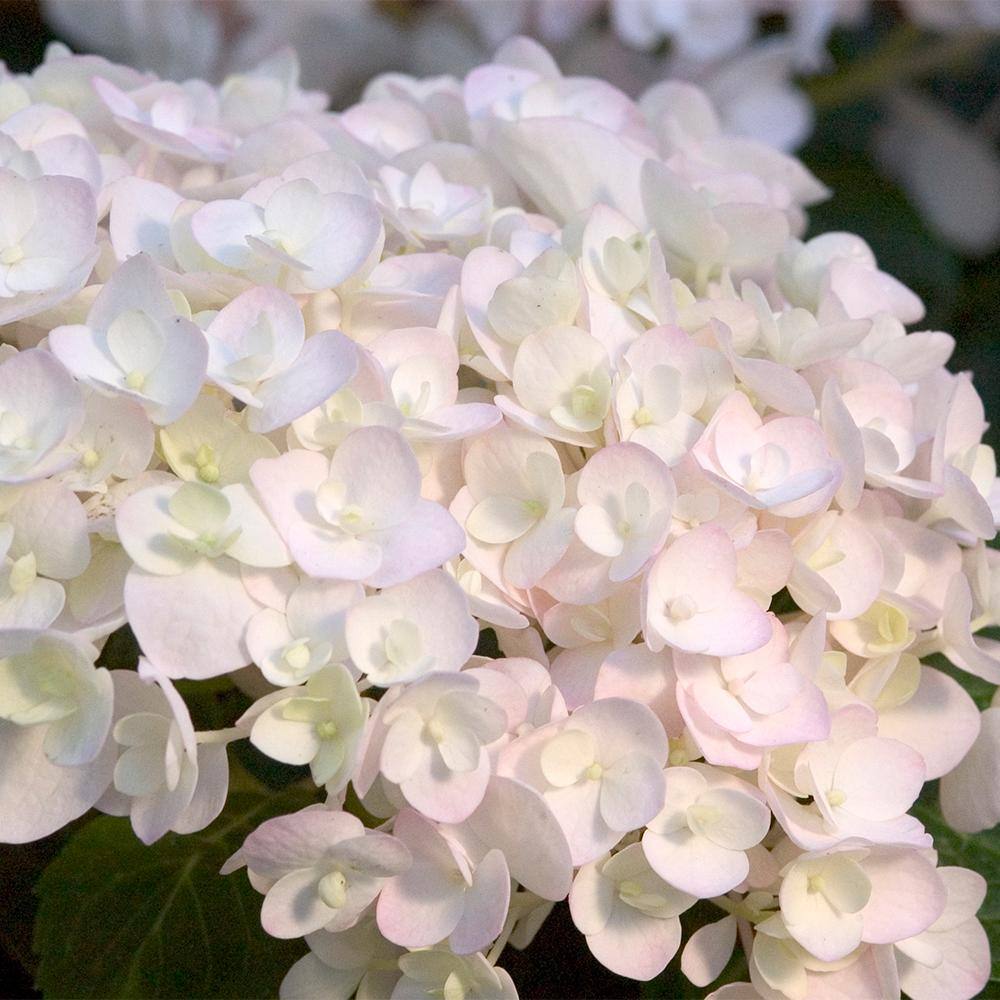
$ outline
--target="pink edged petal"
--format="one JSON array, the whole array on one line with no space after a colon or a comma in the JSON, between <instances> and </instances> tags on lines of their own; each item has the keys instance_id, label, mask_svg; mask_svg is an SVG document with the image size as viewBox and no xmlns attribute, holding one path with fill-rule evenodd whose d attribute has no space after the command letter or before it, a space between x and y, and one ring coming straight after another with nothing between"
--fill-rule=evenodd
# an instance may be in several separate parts
<instances>
[{"instance_id":1,"label":"pink edged petal","mask_svg":"<svg viewBox=\"0 0 1000 1000\"><path fill-rule=\"evenodd\" d=\"M524 268L512 255L496 247L486 246L473 249L466 258L461 272L461 290L462 302L476 341L488 359L500 372L509 377L513 368L516 346L505 342L495 334L487 318L487 309L499 285L521 273Z\"/></svg>"},{"instance_id":2,"label":"pink edged petal","mask_svg":"<svg viewBox=\"0 0 1000 1000\"><path fill-rule=\"evenodd\" d=\"M37 206L46 206L47 210L38 213L31 228L24 236L21 244L28 257L56 257L63 265L74 265L88 255L95 239L96 204L94 194L86 182L67 176L42 176L28 183ZM59 212L53 212L51 206L59 205Z\"/></svg>"},{"instance_id":3,"label":"pink edged petal","mask_svg":"<svg viewBox=\"0 0 1000 1000\"><path fill-rule=\"evenodd\" d=\"M250 870L266 878L276 880L293 871L309 868L315 864L330 847L342 841L364 836L364 825L351 814L312 807L294 813L280 816L266 821L247 837L241 850L242 858Z\"/></svg>"},{"instance_id":4,"label":"pink edged petal","mask_svg":"<svg viewBox=\"0 0 1000 1000\"><path fill-rule=\"evenodd\" d=\"M309 576L325 579L352 581L366 579L377 571L383 561L382 549L372 541L362 538L334 534L323 527L305 522L291 524L288 533L289 550L299 565Z\"/></svg>"},{"instance_id":5,"label":"pink edged petal","mask_svg":"<svg viewBox=\"0 0 1000 1000\"><path fill-rule=\"evenodd\" d=\"M665 881L676 888L700 898L708 898L726 893L741 883L749 872L749 862L744 851L732 851L718 846L687 829L682 829L669 834L658 834L647 830L642 839L643 850L651 867Z\"/></svg>"},{"instance_id":6,"label":"pink edged petal","mask_svg":"<svg viewBox=\"0 0 1000 1000\"><path fill-rule=\"evenodd\" d=\"M465 535L460 525L445 508L436 503L421 499L416 502L404 522L373 535L381 546L382 554L379 567L369 573L365 580L369 585L381 588L406 581L437 567L460 553L465 545Z\"/></svg>"},{"instance_id":7,"label":"pink edged petal","mask_svg":"<svg viewBox=\"0 0 1000 1000\"><path fill-rule=\"evenodd\" d=\"M143 403L153 422L162 425L172 423L185 413L197 398L205 378L208 358L208 345L202 332L194 323L177 316L168 322L165 331L167 341L162 360L149 375L143 388L143 394L153 402Z\"/></svg>"},{"instance_id":8,"label":"pink edged petal","mask_svg":"<svg viewBox=\"0 0 1000 1000\"><path fill-rule=\"evenodd\" d=\"M975 704L958 682L934 668L923 666L921 670L920 684L915 694L901 706L879 710L878 735L897 740L914 748L925 760L927 781L940 778L958 766L972 746L980 730L979 714Z\"/></svg>"},{"instance_id":9,"label":"pink edged petal","mask_svg":"<svg viewBox=\"0 0 1000 1000\"><path fill-rule=\"evenodd\" d=\"M558 688L564 699L568 708L574 709L588 703L598 697L595 693L602 664L610 650L611 643L601 643L568 650L563 650L556 655L551 666L552 683ZM618 695L627 694L616 689L614 693Z\"/></svg>"},{"instance_id":10,"label":"pink edged petal","mask_svg":"<svg viewBox=\"0 0 1000 1000\"><path fill-rule=\"evenodd\" d=\"M673 503L676 491L671 475L665 464L645 448L629 443L618 443L607 447L596 453L584 467L578 481L577 490L580 503L602 505L608 500L621 494L630 482L641 483L649 491L652 509L660 507L669 509Z\"/></svg>"},{"instance_id":11,"label":"pink edged petal","mask_svg":"<svg viewBox=\"0 0 1000 1000\"><path fill-rule=\"evenodd\" d=\"M313 868L293 871L279 879L268 891L261 909L261 924L265 931L272 936L281 939L297 938L320 929L336 917L338 911L326 905L319 896L318 887L322 873Z\"/></svg>"},{"instance_id":12,"label":"pink edged petal","mask_svg":"<svg viewBox=\"0 0 1000 1000\"><path fill-rule=\"evenodd\" d=\"M741 381L749 387L761 401L783 413L807 415L811 416L815 409L815 401L812 391L804 378L786 366L764 359L740 357L732 354L734 369Z\"/></svg>"},{"instance_id":13,"label":"pink edged petal","mask_svg":"<svg viewBox=\"0 0 1000 1000\"><path fill-rule=\"evenodd\" d=\"M929 935L932 947L941 960L937 966L925 965L897 952L900 985L911 1000L939 1000L944 997L965 1000L984 995L983 990L990 978L990 941L982 925L978 920L971 919L946 933Z\"/></svg>"},{"instance_id":14,"label":"pink edged petal","mask_svg":"<svg viewBox=\"0 0 1000 1000\"><path fill-rule=\"evenodd\" d=\"M346 502L357 505L364 511L378 516L380 525L395 525L408 517L420 492L421 476L419 466L411 448L399 433L386 427L370 426L353 431L338 447L330 466L330 478L343 482L346 487Z\"/></svg>"},{"instance_id":15,"label":"pink edged petal","mask_svg":"<svg viewBox=\"0 0 1000 1000\"><path fill-rule=\"evenodd\" d=\"M577 929L585 935L597 934L606 927L617 904L617 885L613 880L604 876L602 871L606 857L590 863L581 868L574 879L568 902L572 919Z\"/></svg>"},{"instance_id":16,"label":"pink edged petal","mask_svg":"<svg viewBox=\"0 0 1000 1000\"><path fill-rule=\"evenodd\" d=\"M863 494L865 474L865 452L861 434L842 398L840 390L835 379L831 378L826 383L822 391L820 417L833 457L840 461L843 469L843 478L835 496L842 510L851 511L857 507Z\"/></svg>"},{"instance_id":17,"label":"pink edged petal","mask_svg":"<svg viewBox=\"0 0 1000 1000\"><path fill-rule=\"evenodd\" d=\"M737 572L736 554L731 540L724 530L716 525L702 525L675 539L658 557L650 572L651 582L665 597L690 596L700 605L711 607L724 598L726 591L735 583Z\"/></svg>"},{"instance_id":18,"label":"pink edged petal","mask_svg":"<svg viewBox=\"0 0 1000 1000\"><path fill-rule=\"evenodd\" d=\"M291 561L288 551L274 526L262 509L252 491L242 484L234 484L223 488L222 492L230 504L230 520L240 529L240 534L227 550L228 554L242 564L262 568L280 568L288 565Z\"/></svg>"},{"instance_id":19,"label":"pink edged petal","mask_svg":"<svg viewBox=\"0 0 1000 1000\"><path fill-rule=\"evenodd\" d=\"M484 433L500 423L502 415L494 405L485 403L469 402L442 407L431 414L428 422L431 426L429 437L435 441L457 440L472 437ZM414 439L421 438L422 434L411 428L408 432Z\"/></svg>"},{"instance_id":20,"label":"pink edged petal","mask_svg":"<svg viewBox=\"0 0 1000 1000\"><path fill-rule=\"evenodd\" d=\"M260 325L268 331L271 349L267 352L271 363L261 371L260 378L265 379L291 365L299 356L305 341L305 326L301 311L295 299L279 289L258 285L239 295L220 310L212 320L206 331L213 348L212 368L232 357L241 358L255 351L255 342Z\"/></svg>"},{"instance_id":21,"label":"pink edged petal","mask_svg":"<svg viewBox=\"0 0 1000 1000\"><path fill-rule=\"evenodd\" d=\"M421 767L400 783L401 792L409 804L429 818L443 823L458 823L468 818L481 803L490 779L490 769L489 758L482 751L479 764L473 771L455 772L449 770L437 754L432 757L429 767Z\"/></svg>"},{"instance_id":22,"label":"pink edged petal","mask_svg":"<svg viewBox=\"0 0 1000 1000\"><path fill-rule=\"evenodd\" d=\"M601 816L610 828L624 833L639 828L660 812L664 802L664 781L662 765L646 753L634 752L621 757L603 774L599 801Z\"/></svg>"},{"instance_id":23,"label":"pink edged petal","mask_svg":"<svg viewBox=\"0 0 1000 1000\"><path fill-rule=\"evenodd\" d=\"M892 276L853 258L844 256L835 258L830 262L826 283L831 291L840 301L850 319L868 318L883 310L889 312L902 322L908 324L918 322L924 315L925 309L918 296Z\"/></svg>"},{"instance_id":24,"label":"pink edged petal","mask_svg":"<svg viewBox=\"0 0 1000 1000\"><path fill-rule=\"evenodd\" d=\"M331 217L318 238L311 243L303 253L303 259L312 265L312 270L303 277L304 284L315 290L336 287L349 279L365 266L383 237L382 216L374 200L344 193L331 193L324 198Z\"/></svg>"},{"instance_id":25,"label":"pink edged petal","mask_svg":"<svg viewBox=\"0 0 1000 1000\"><path fill-rule=\"evenodd\" d=\"M319 405L345 385L357 371L358 355L354 343L338 331L331 331L316 334L307 339L297 360L292 366L264 382L255 393L262 408L251 408L248 417L248 429L260 433L268 433L286 425Z\"/></svg>"},{"instance_id":26,"label":"pink edged petal","mask_svg":"<svg viewBox=\"0 0 1000 1000\"><path fill-rule=\"evenodd\" d=\"M51 480L44 480L33 484L21 494L21 500L5 511L4 520L13 527L18 541L18 554L34 551L38 574L62 580L68 580L78 576L87 568L91 557L87 515L81 503L69 489Z\"/></svg>"},{"instance_id":27,"label":"pink edged petal","mask_svg":"<svg viewBox=\"0 0 1000 1000\"><path fill-rule=\"evenodd\" d=\"M297 961L288 971L280 984L279 995L284 1000L329 1000L333 997L349 997L354 994L366 970L362 968L337 969L326 964L315 954L310 952Z\"/></svg>"},{"instance_id":28,"label":"pink edged petal","mask_svg":"<svg viewBox=\"0 0 1000 1000\"><path fill-rule=\"evenodd\" d=\"M503 566L504 579L512 586L527 589L537 584L565 553L573 537L574 511L568 507L544 518L509 546Z\"/></svg>"},{"instance_id":29,"label":"pink edged petal","mask_svg":"<svg viewBox=\"0 0 1000 1000\"><path fill-rule=\"evenodd\" d=\"M0 366L0 409L18 414L26 423L25 431L32 437L31 447L25 450L5 447L0 472L0 482L15 483L38 479L72 463L76 458L71 454L64 456L53 450L80 427L84 416L83 401L79 386L64 366L52 354L40 349L31 349L8 355Z\"/></svg>"},{"instance_id":30,"label":"pink edged petal","mask_svg":"<svg viewBox=\"0 0 1000 1000\"><path fill-rule=\"evenodd\" d=\"M179 834L191 833L204 829L218 817L224 807L229 787L229 770L226 744L208 744L198 747L198 778L193 797L187 807L171 827Z\"/></svg>"},{"instance_id":31,"label":"pink edged petal","mask_svg":"<svg viewBox=\"0 0 1000 1000\"><path fill-rule=\"evenodd\" d=\"M669 655L654 653L644 645L633 644L612 651L599 665L591 697L581 695L572 707L576 707L586 701L614 697L635 701L648 706L661 722L668 736L679 736L684 726L678 707L676 693L677 688L676 679ZM555 663L552 677L556 678Z\"/></svg>"},{"instance_id":32,"label":"pink edged petal","mask_svg":"<svg viewBox=\"0 0 1000 1000\"><path fill-rule=\"evenodd\" d=\"M464 882L460 888L453 879L454 871L444 870L417 857L409 871L385 884L377 905L378 927L383 936L393 943L412 948L429 947L445 939L458 924L464 911Z\"/></svg>"},{"instance_id":33,"label":"pink edged petal","mask_svg":"<svg viewBox=\"0 0 1000 1000\"><path fill-rule=\"evenodd\" d=\"M214 561L203 560L175 577L154 576L136 567L129 572L125 582L124 599L130 623L145 654L169 676L175 678L206 678L233 671L249 662L249 653L245 645L245 633L250 620L259 608L246 591L239 574L238 564L224 556Z\"/></svg>"},{"instance_id":34,"label":"pink edged petal","mask_svg":"<svg viewBox=\"0 0 1000 1000\"><path fill-rule=\"evenodd\" d=\"M577 117L526 118L511 122L495 120L489 134L490 146L517 184L545 214L563 222L589 211L598 203L608 204L641 227L646 220L640 191L640 172L645 157L620 136L597 124Z\"/></svg>"},{"instance_id":35,"label":"pink edged petal","mask_svg":"<svg viewBox=\"0 0 1000 1000\"><path fill-rule=\"evenodd\" d=\"M988 885L982 875L969 869L951 866L937 868L937 874L945 884L948 898L945 910L930 928L936 933L951 930L977 914L985 899L988 891Z\"/></svg>"},{"instance_id":36,"label":"pink edged petal","mask_svg":"<svg viewBox=\"0 0 1000 1000\"><path fill-rule=\"evenodd\" d=\"M676 953L681 943L681 927L678 917L659 918L650 916L630 906L620 903L615 908L607 924L600 932L587 936L586 941L591 952L606 968L619 975L639 981L648 981L663 971Z\"/></svg>"},{"instance_id":37,"label":"pink edged petal","mask_svg":"<svg viewBox=\"0 0 1000 1000\"><path fill-rule=\"evenodd\" d=\"M699 796L698 803L710 807L717 818L701 823L701 835L716 845L731 851L745 851L759 843L767 832L770 825L770 811L757 795L730 787L713 787Z\"/></svg>"},{"instance_id":38,"label":"pink edged petal","mask_svg":"<svg viewBox=\"0 0 1000 1000\"><path fill-rule=\"evenodd\" d=\"M512 778L492 775L481 803L467 821L468 826L484 843L503 852L513 878L527 889L548 900L559 901L570 892L572 869L569 846L558 822L541 795L528 786Z\"/></svg>"},{"instance_id":39,"label":"pink edged petal","mask_svg":"<svg viewBox=\"0 0 1000 1000\"><path fill-rule=\"evenodd\" d=\"M751 710L762 715L771 715L787 708L803 685L803 679L796 669L786 662L762 667L745 680L741 686L740 697Z\"/></svg>"},{"instance_id":40,"label":"pink edged petal","mask_svg":"<svg viewBox=\"0 0 1000 1000\"><path fill-rule=\"evenodd\" d=\"M944 776L940 786L941 806L946 820L951 827L962 833L973 833L990 828L1000 822L1000 782L983 782L983 775L995 773L1000 755L1000 707L988 709L982 713L980 733L968 753L955 769Z\"/></svg>"},{"instance_id":41,"label":"pink edged petal","mask_svg":"<svg viewBox=\"0 0 1000 1000\"><path fill-rule=\"evenodd\" d=\"M475 649L479 634L478 625L469 612L467 599L458 584L443 570L432 570L369 598L349 610L345 620L345 633L348 647L355 664L379 686L415 679L424 673L458 671L465 665ZM392 620L406 617L418 627L423 651L421 658L411 661L409 665L391 666L371 642ZM432 691L427 680L420 690ZM451 680L441 679L449 685Z\"/></svg>"},{"instance_id":42,"label":"pink edged petal","mask_svg":"<svg viewBox=\"0 0 1000 1000\"><path fill-rule=\"evenodd\" d=\"M931 926L943 914L947 900L945 884L935 870L934 865L918 851L896 848L886 848L874 851L863 862L864 872L871 883L871 896L863 911L863 940L877 944L890 943L917 935Z\"/></svg>"},{"instance_id":43,"label":"pink edged petal","mask_svg":"<svg viewBox=\"0 0 1000 1000\"><path fill-rule=\"evenodd\" d=\"M702 988L707 986L720 975L728 962L735 946L737 926L736 918L730 915L718 921L700 927L692 934L685 946L681 958L681 970L692 984Z\"/></svg>"},{"instance_id":44,"label":"pink edged petal","mask_svg":"<svg viewBox=\"0 0 1000 1000\"><path fill-rule=\"evenodd\" d=\"M387 780L398 784L410 778L418 768L430 766L427 762L433 752L432 748L421 746L421 737L426 723L418 711L400 711L392 719L384 734L379 755L379 768ZM420 747L420 753L414 752L414 747Z\"/></svg>"},{"instance_id":45,"label":"pink edged petal","mask_svg":"<svg viewBox=\"0 0 1000 1000\"><path fill-rule=\"evenodd\" d=\"M329 461L323 454L303 449L294 449L278 457L258 459L251 468L251 479L259 494L265 508L281 534L288 541L290 527L308 518L318 521L315 509L314 495L317 488L329 475Z\"/></svg>"},{"instance_id":46,"label":"pink edged petal","mask_svg":"<svg viewBox=\"0 0 1000 1000\"><path fill-rule=\"evenodd\" d=\"M392 877L400 874L408 869L412 862L412 856L409 850L400 840L386 833L375 831L367 831L359 836L348 838L338 844L336 852L337 857L347 862L354 870L371 879Z\"/></svg>"},{"instance_id":47,"label":"pink edged petal","mask_svg":"<svg viewBox=\"0 0 1000 1000\"><path fill-rule=\"evenodd\" d=\"M472 885L465 893L465 911L459 923L448 939L450 947L456 954L470 954L485 948L499 936L506 918L509 905L511 888L510 875L503 853L496 849L489 851L476 867Z\"/></svg>"},{"instance_id":48,"label":"pink edged petal","mask_svg":"<svg viewBox=\"0 0 1000 1000\"><path fill-rule=\"evenodd\" d=\"M854 741L839 756L833 778L833 787L845 793L844 809L856 816L875 821L891 820L906 812L917 798L925 780L925 764L920 754L905 744L897 741L874 737ZM877 762L877 770L873 770L873 762Z\"/></svg>"},{"instance_id":49,"label":"pink edged petal","mask_svg":"<svg viewBox=\"0 0 1000 1000\"><path fill-rule=\"evenodd\" d=\"M49 333L49 345L53 355L58 359L79 378L93 380L108 386L116 385L121 373L109 355L98 334L86 325L67 325L57 327Z\"/></svg>"},{"instance_id":50,"label":"pink edged petal","mask_svg":"<svg viewBox=\"0 0 1000 1000\"><path fill-rule=\"evenodd\" d=\"M858 1000L862 998L898 998L900 994L896 958L890 946L876 946L862 949L855 960L835 971L808 975L809 1000Z\"/></svg>"},{"instance_id":51,"label":"pink edged petal","mask_svg":"<svg viewBox=\"0 0 1000 1000\"><path fill-rule=\"evenodd\" d=\"M537 584L540 588L557 600L574 606L599 603L609 598L619 588L620 584L610 579L610 569L613 563L587 548L574 534L566 550L554 567L545 574ZM550 627L547 620L545 626Z\"/></svg>"},{"instance_id":52,"label":"pink edged petal","mask_svg":"<svg viewBox=\"0 0 1000 1000\"><path fill-rule=\"evenodd\" d=\"M459 871L450 845L434 825L412 810L402 810L395 821L393 834L401 840L411 852L412 862L409 868L385 884L377 905L378 930L389 940L406 948L428 947L445 939L457 925L462 917L467 886L464 880L455 880Z\"/></svg>"},{"instance_id":53,"label":"pink edged petal","mask_svg":"<svg viewBox=\"0 0 1000 1000\"><path fill-rule=\"evenodd\" d=\"M608 851L621 839L623 833L611 829L601 817L599 805L601 781L584 780L568 787L549 789L545 795L546 801L561 827L567 841L574 866L586 864Z\"/></svg>"},{"instance_id":54,"label":"pink edged petal","mask_svg":"<svg viewBox=\"0 0 1000 1000\"><path fill-rule=\"evenodd\" d=\"M709 677L697 680L689 686L685 684L685 690L709 719L723 729L736 734L744 733L752 728L753 722L746 710L721 682L721 679Z\"/></svg>"},{"instance_id":55,"label":"pink edged petal","mask_svg":"<svg viewBox=\"0 0 1000 1000\"><path fill-rule=\"evenodd\" d=\"M76 768L51 764L43 749L47 726L24 727L0 720L0 758L4 761L0 773L0 843L25 843L45 837L83 814L99 800L111 783L117 747L109 740L91 763Z\"/></svg>"},{"instance_id":56,"label":"pink edged petal","mask_svg":"<svg viewBox=\"0 0 1000 1000\"><path fill-rule=\"evenodd\" d=\"M94 300L87 317L87 326L94 330L105 332L124 311L136 310L144 312L158 322L164 324L176 316L176 311L166 289L162 272L153 260L145 253L139 253L120 264Z\"/></svg>"},{"instance_id":57,"label":"pink edged petal","mask_svg":"<svg viewBox=\"0 0 1000 1000\"><path fill-rule=\"evenodd\" d=\"M170 225L176 210L185 199L169 187L146 179L130 176L122 178L114 185L110 213L110 236L116 258L121 262L141 252L147 253L155 263L171 268L177 268L171 246Z\"/></svg>"},{"instance_id":58,"label":"pink edged petal","mask_svg":"<svg viewBox=\"0 0 1000 1000\"><path fill-rule=\"evenodd\" d=\"M195 240L210 257L227 267L238 269L249 267L256 257L245 239L247 235L261 236L265 229L263 212L256 206L248 202L235 200L219 200L208 203L197 210L190 219L191 232Z\"/></svg>"},{"instance_id":59,"label":"pink edged petal","mask_svg":"<svg viewBox=\"0 0 1000 1000\"><path fill-rule=\"evenodd\" d=\"M765 747L823 740L829 736L830 726L828 705L822 691L813 683L806 683L796 699L784 710L757 720L753 728L740 736L741 741L753 747Z\"/></svg>"},{"instance_id":60,"label":"pink edged petal","mask_svg":"<svg viewBox=\"0 0 1000 1000\"><path fill-rule=\"evenodd\" d=\"M771 635L772 625L768 616L752 598L733 589L724 605L696 615L689 623L683 623L673 630L671 644L680 649L716 656L732 656L750 652L766 644Z\"/></svg>"},{"instance_id":61,"label":"pink edged petal","mask_svg":"<svg viewBox=\"0 0 1000 1000\"><path fill-rule=\"evenodd\" d=\"M592 736L598 748L598 758L608 767L622 757L636 753L648 754L661 766L666 764L668 749L667 739L660 721L647 706L622 698L605 698L576 709L566 727L570 729L582 729Z\"/></svg>"},{"instance_id":62,"label":"pink edged petal","mask_svg":"<svg viewBox=\"0 0 1000 1000\"><path fill-rule=\"evenodd\" d=\"M762 755L760 750L744 744L736 736L721 728L706 715L684 687L677 685L676 695L679 711L696 744L708 763L747 770L754 770L760 763ZM779 742L784 743L783 732Z\"/></svg>"},{"instance_id":63,"label":"pink edged petal","mask_svg":"<svg viewBox=\"0 0 1000 1000\"><path fill-rule=\"evenodd\" d=\"M40 313L71 297L85 285L100 255L100 248L94 247L73 270L68 273L58 287L49 290L37 292L23 292L8 298L4 297L0 298L0 325L5 325Z\"/></svg>"}]
</instances>

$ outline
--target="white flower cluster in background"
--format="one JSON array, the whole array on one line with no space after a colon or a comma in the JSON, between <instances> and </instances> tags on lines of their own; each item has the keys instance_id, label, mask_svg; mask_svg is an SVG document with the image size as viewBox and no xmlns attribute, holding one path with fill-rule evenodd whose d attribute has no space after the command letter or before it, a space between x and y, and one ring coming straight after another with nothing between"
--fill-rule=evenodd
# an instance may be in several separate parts
<instances>
[{"instance_id":1,"label":"white flower cluster in background","mask_svg":"<svg viewBox=\"0 0 1000 1000\"><path fill-rule=\"evenodd\" d=\"M965 1000L988 978L990 949L976 915L986 884L974 871L938 866L931 838L909 811L926 780L941 778L946 816L963 831L996 823L1000 729L949 675L920 661L936 652L989 683L1000 683L999 649L972 633L1000 621L1000 559L991 548L1000 501L981 403L968 374L949 373L950 335L921 329L922 302L880 267L860 237L834 232L803 242L806 207L828 193L798 161L762 143L724 133L707 98L690 84L662 82L634 102L601 79L563 76L543 48L517 38L463 79L381 76L343 113L301 88L289 51L215 88L195 79L178 84L56 48L33 74L0 78L0 538L0 840L18 843L46 836L92 808L127 817L143 842L204 829L224 808L230 742L247 738L262 755L308 769L316 804L262 823L225 868L247 868L271 936L306 939L282 997L515 997L513 981L496 963L508 942L523 948L566 897L582 943L613 973L647 981L674 960L699 988L716 980L739 940L752 983L721 987L716 998L870 996ZM229 729L197 732L175 683L232 674L258 699ZM95 665L108 635L128 623L142 648L138 672ZM709 899L720 915L682 942L680 914ZM475 654L488 627L502 656ZM344 809L349 792L378 828Z\"/></svg>"},{"instance_id":2,"label":"white flower cluster in background","mask_svg":"<svg viewBox=\"0 0 1000 1000\"><path fill-rule=\"evenodd\" d=\"M812 133L816 109L801 84L834 69L827 47L837 28L864 32L891 5L863 0L432 0L213 0L127 0L43 0L43 9L52 28L75 45L178 80L197 75L215 82L255 64L282 44L297 47L307 84L331 92L338 101L352 100L370 76L392 69L423 75L469 71L514 34L530 34L553 48L563 66L571 71L600 76L631 95L665 78L686 79L707 91L727 132L755 138L790 152L802 146ZM1000 5L994 0L904 0L892 6L896 27L884 45L895 53L895 75L865 64L858 68L870 85L864 96L878 104L879 117L871 153L884 175L897 181L934 234L962 254L991 253L1000 243L1000 104L995 97L974 111L975 122L956 114L919 83L934 66L933 47L940 46L944 67L960 66L974 53L982 60L988 44L1000 37ZM330 57L330 38L337 38L337 57Z\"/></svg>"}]
</instances>

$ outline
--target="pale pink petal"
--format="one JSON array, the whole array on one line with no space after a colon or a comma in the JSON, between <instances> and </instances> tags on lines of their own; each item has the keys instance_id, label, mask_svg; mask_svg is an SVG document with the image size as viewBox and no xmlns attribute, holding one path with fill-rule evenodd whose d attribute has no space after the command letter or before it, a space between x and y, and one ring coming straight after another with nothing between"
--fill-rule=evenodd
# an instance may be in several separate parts
<instances>
[{"instance_id":1,"label":"pale pink petal","mask_svg":"<svg viewBox=\"0 0 1000 1000\"><path fill-rule=\"evenodd\" d=\"M687 941L681 956L681 969L684 974L695 986L706 987L720 975L731 957L736 941L737 923L735 917L730 915L712 923L704 925L696 930Z\"/></svg>"},{"instance_id":2,"label":"pale pink petal","mask_svg":"<svg viewBox=\"0 0 1000 1000\"><path fill-rule=\"evenodd\" d=\"M483 800L468 820L468 825L485 844L494 846L503 852L513 877L527 889L548 900L561 900L569 893L572 875L570 853L565 836L542 796L526 785L512 778L495 775L490 778Z\"/></svg>"},{"instance_id":3,"label":"pale pink petal","mask_svg":"<svg viewBox=\"0 0 1000 1000\"><path fill-rule=\"evenodd\" d=\"M279 879L268 891L261 909L261 924L267 933L279 939L296 938L320 929L338 916L338 911L326 905L319 896L318 886L323 873L312 867L291 872Z\"/></svg>"},{"instance_id":4,"label":"pale pink petal","mask_svg":"<svg viewBox=\"0 0 1000 1000\"><path fill-rule=\"evenodd\" d=\"M646 753L637 752L624 755L605 771L601 781L600 808L602 817L611 829L625 832L641 827L658 813L662 807L664 790L662 765Z\"/></svg>"},{"instance_id":5,"label":"pale pink petal","mask_svg":"<svg viewBox=\"0 0 1000 1000\"><path fill-rule=\"evenodd\" d=\"M489 851L477 865L473 874L473 885L465 892L465 910L459 923L449 937L449 945L456 954L470 954L486 948L499 936L508 912L511 888L510 875L503 853L499 850L494 849Z\"/></svg>"},{"instance_id":6,"label":"pale pink petal","mask_svg":"<svg viewBox=\"0 0 1000 1000\"><path fill-rule=\"evenodd\" d=\"M245 643L246 630L250 620L259 608L246 591L235 562L222 557L214 561L204 560L177 576L155 576L136 568L129 572L125 585L125 603L130 623L145 654L172 677L206 678L233 671L245 665L250 659Z\"/></svg>"},{"instance_id":7,"label":"pale pink petal","mask_svg":"<svg viewBox=\"0 0 1000 1000\"><path fill-rule=\"evenodd\" d=\"M683 891L700 898L708 898L726 893L741 883L749 873L749 863L744 851L733 851L717 846L705 838L685 829L664 835L647 830L642 839L643 849L652 868L665 881Z\"/></svg>"},{"instance_id":8,"label":"pale pink petal","mask_svg":"<svg viewBox=\"0 0 1000 1000\"><path fill-rule=\"evenodd\" d=\"M610 920L600 932L586 936L586 940L591 953L610 971L634 980L648 981L663 971L676 954L681 942L681 927L678 917L661 918L649 916L633 907L619 903L613 910Z\"/></svg>"}]
</instances>

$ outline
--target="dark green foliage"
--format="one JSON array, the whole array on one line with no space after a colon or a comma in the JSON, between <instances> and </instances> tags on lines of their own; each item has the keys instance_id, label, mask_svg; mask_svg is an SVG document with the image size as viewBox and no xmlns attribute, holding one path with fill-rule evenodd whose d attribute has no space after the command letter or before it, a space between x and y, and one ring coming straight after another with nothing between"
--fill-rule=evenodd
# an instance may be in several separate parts
<instances>
[{"instance_id":1,"label":"dark green foliage","mask_svg":"<svg viewBox=\"0 0 1000 1000\"><path fill-rule=\"evenodd\" d=\"M218 869L262 820L306 806L313 798L296 788L279 792L241 792L232 795L224 813L206 831L182 837L171 833L149 848L137 840L126 818L98 817L74 834L41 878L37 890L41 898L35 929L35 949L41 957L35 980L45 996L54 998L273 997L287 968L305 951L301 941L284 942L268 937L258 923L262 897L249 885L245 871L222 877Z\"/></svg>"}]
</instances>

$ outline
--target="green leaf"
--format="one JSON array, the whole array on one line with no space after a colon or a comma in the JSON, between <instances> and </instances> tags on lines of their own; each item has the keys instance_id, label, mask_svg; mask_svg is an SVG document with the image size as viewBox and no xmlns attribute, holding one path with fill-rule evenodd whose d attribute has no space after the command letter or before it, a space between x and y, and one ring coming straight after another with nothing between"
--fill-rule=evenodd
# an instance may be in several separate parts
<instances>
[{"instance_id":1,"label":"green leaf","mask_svg":"<svg viewBox=\"0 0 1000 1000\"><path fill-rule=\"evenodd\" d=\"M991 982L994 991L1000 986L1000 827L973 835L965 835L952 830L945 822L938 807L937 782L928 783L912 812L924 824L934 840L934 846L938 853L940 866L959 866L976 871L986 879L988 886L987 896L978 916L989 938L993 962ZM984 992L984 996L996 996L997 992ZM983 780L991 780L987 775Z\"/></svg>"},{"instance_id":2,"label":"green leaf","mask_svg":"<svg viewBox=\"0 0 1000 1000\"><path fill-rule=\"evenodd\" d=\"M41 898L35 929L35 950L41 955L36 984L45 996L65 998L248 997L275 996L284 973L304 951L301 941L279 941L265 935L258 922L262 897L250 886L244 871L221 877L219 868L249 832L268 817L297 810L314 800L309 794L296 788L277 793L243 792L232 795L224 813L207 830L188 836L169 834L149 848L136 839L126 818L97 817L75 834L41 878L37 890Z\"/></svg>"}]
</instances>

